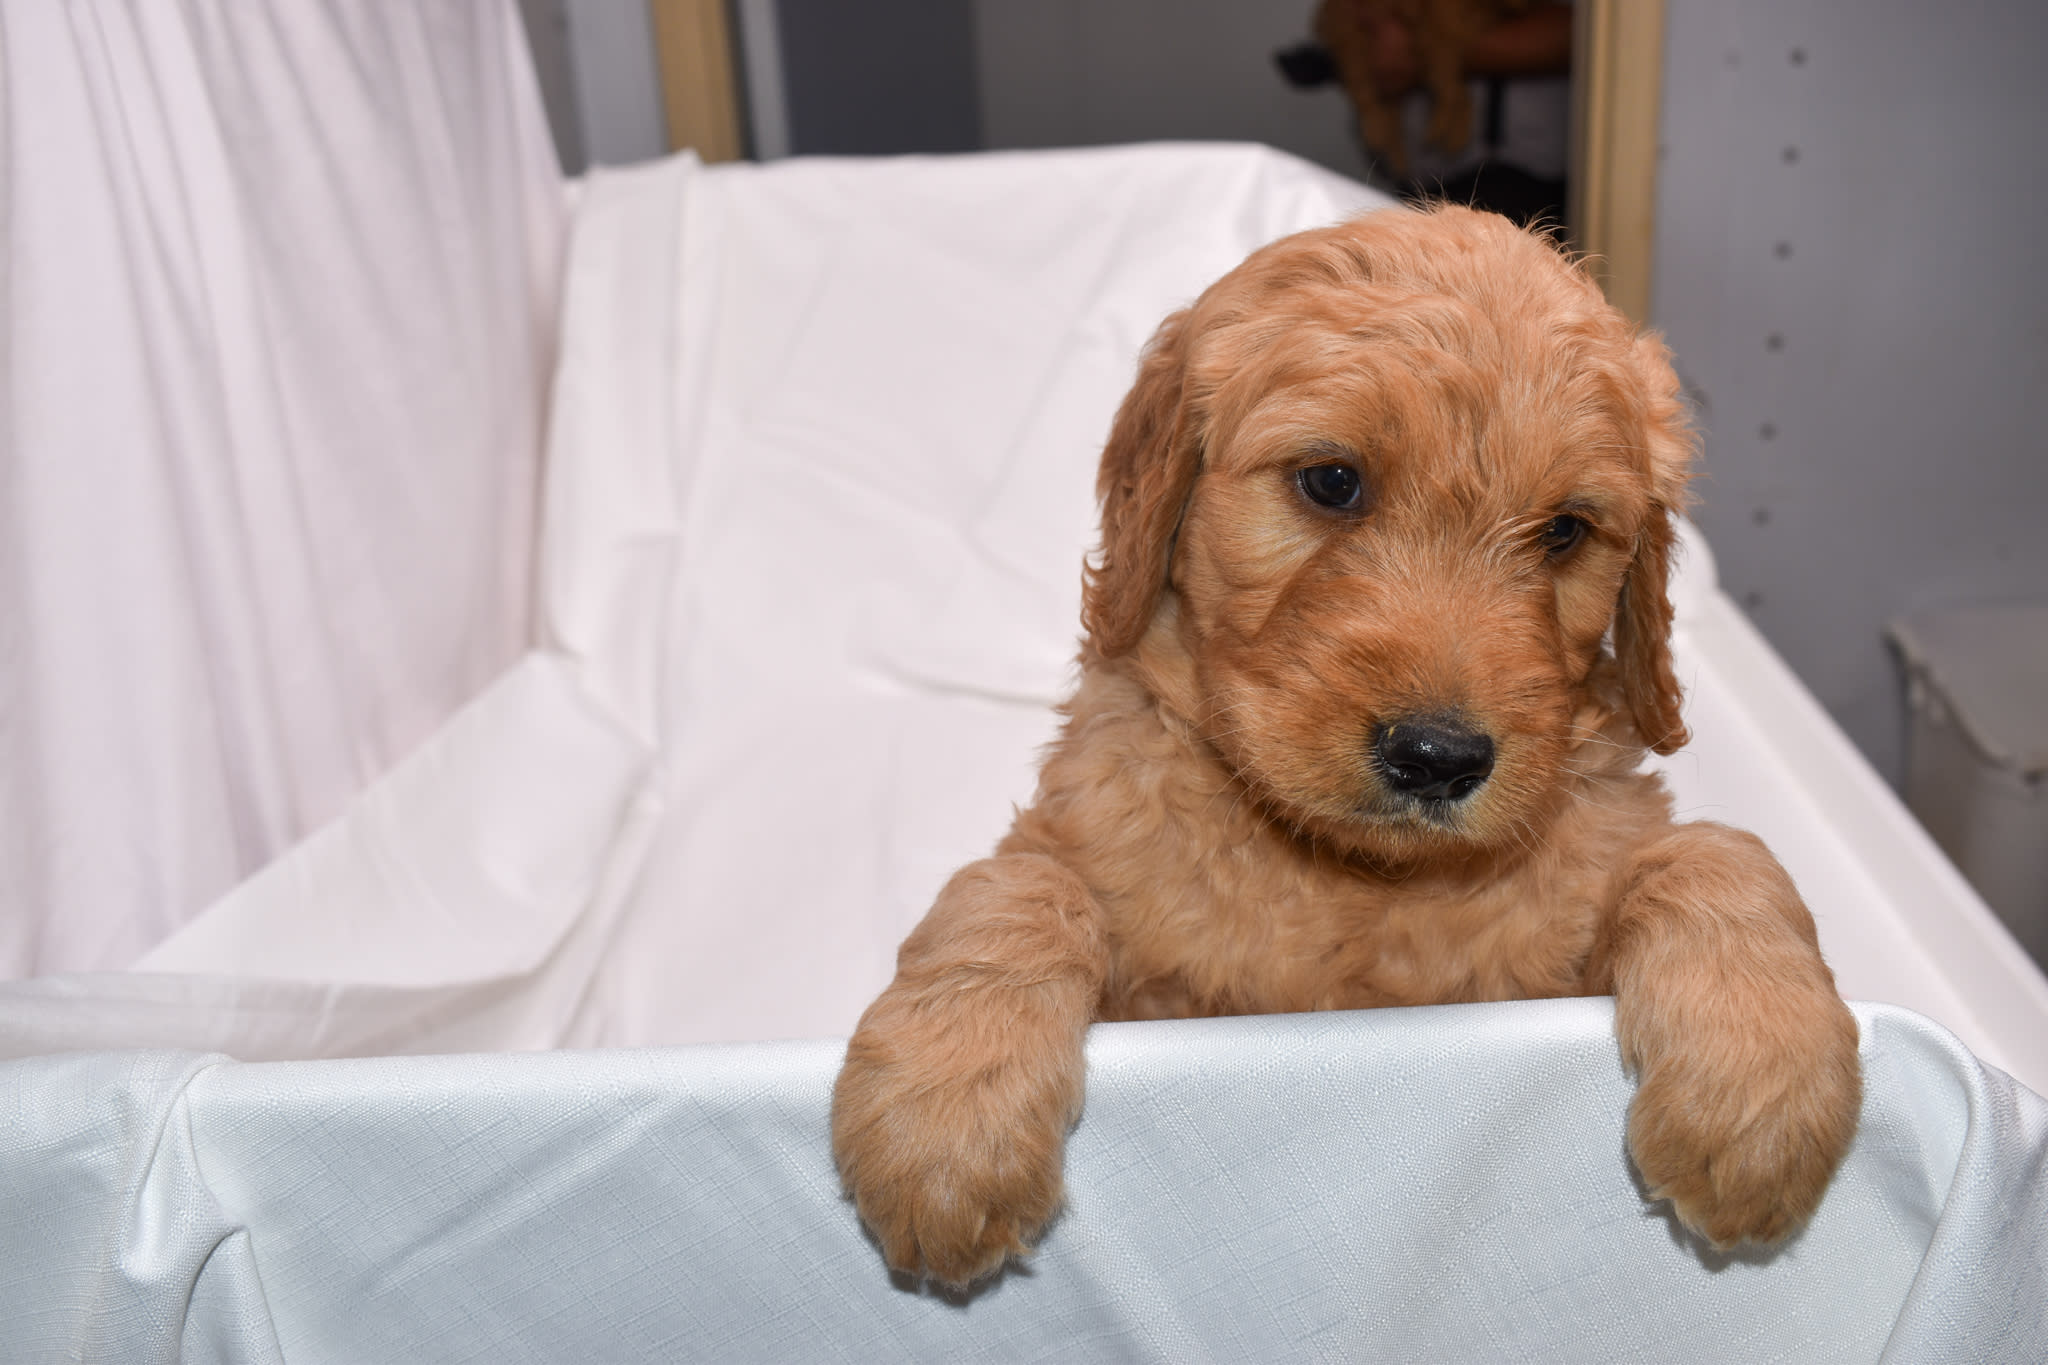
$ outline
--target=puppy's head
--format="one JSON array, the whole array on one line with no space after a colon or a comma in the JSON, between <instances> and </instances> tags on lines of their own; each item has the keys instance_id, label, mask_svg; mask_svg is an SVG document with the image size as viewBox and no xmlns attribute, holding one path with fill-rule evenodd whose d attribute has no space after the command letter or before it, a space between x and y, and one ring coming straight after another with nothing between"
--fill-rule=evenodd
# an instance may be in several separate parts
<instances>
[{"instance_id":1,"label":"puppy's head","mask_svg":"<svg viewBox=\"0 0 2048 1365\"><path fill-rule=\"evenodd\" d=\"M1585 717L1611 703L1645 746L1668 753L1686 741L1668 651L1667 567L1692 450L1674 376L1660 342L1638 334L1549 243L1494 216L1446 206L1427 212L1385 211L1264 248L1162 326L1115 421L1101 467L1102 550L1085 577L1085 659L1099 663L1134 651L1155 629L1171 632L1202 734L1282 819L1338 846L1391 857L1522 843L1555 804Z\"/></svg>"}]
</instances>

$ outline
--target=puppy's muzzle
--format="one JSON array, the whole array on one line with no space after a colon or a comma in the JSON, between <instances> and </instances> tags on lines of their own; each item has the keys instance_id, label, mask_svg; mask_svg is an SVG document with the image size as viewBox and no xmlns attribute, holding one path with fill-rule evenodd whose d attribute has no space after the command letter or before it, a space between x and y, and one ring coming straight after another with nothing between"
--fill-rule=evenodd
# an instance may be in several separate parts
<instances>
[{"instance_id":1,"label":"puppy's muzzle","mask_svg":"<svg viewBox=\"0 0 2048 1365\"><path fill-rule=\"evenodd\" d=\"M1494 767L1494 744L1488 735L1447 716L1403 718L1381 725L1372 743L1387 785L1395 791L1418 800L1458 802L1467 798L1484 783Z\"/></svg>"}]
</instances>

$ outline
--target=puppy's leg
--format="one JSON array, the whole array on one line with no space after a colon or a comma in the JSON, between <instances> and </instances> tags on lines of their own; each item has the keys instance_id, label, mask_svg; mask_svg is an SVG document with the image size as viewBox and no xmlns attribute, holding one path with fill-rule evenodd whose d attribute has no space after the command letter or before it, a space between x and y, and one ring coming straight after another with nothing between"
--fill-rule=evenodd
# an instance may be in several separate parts
<instances>
[{"instance_id":1,"label":"puppy's leg","mask_svg":"<svg viewBox=\"0 0 2048 1365\"><path fill-rule=\"evenodd\" d=\"M1775 1242L1796 1229L1813 1213L1856 1130L1862 1094L1856 1028L1821 957L1811 917L1782 867L1754 835L1699 822L1673 828L1639 850L1594 978L1611 971L1622 1057L1639 1079L1628 1125L1630 1152L1653 1197L1669 1198L1680 1220L1723 1250L1743 1241Z\"/></svg>"},{"instance_id":2,"label":"puppy's leg","mask_svg":"<svg viewBox=\"0 0 2048 1365\"><path fill-rule=\"evenodd\" d=\"M1076 874L1044 855L1011 853L969 865L954 876L900 951L895 981L863 1015L836 1086L833 1107L834 1149L842 1179L893 1268L960 1287L999 1268L1010 1254L1023 1251L1061 1204L1063 1140L1079 1115L1083 1090L1083 1041L1104 984L1106 949L1099 905Z\"/></svg>"}]
</instances>

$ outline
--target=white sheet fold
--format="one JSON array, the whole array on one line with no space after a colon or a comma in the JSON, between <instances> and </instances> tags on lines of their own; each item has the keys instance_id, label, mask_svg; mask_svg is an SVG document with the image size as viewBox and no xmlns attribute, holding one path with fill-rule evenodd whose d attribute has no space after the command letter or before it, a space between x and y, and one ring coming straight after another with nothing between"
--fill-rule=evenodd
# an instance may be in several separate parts
<instances>
[{"instance_id":1,"label":"white sheet fold","mask_svg":"<svg viewBox=\"0 0 2048 1365\"><path fill-rule=\"evenodd\" d=\"M477 1049L545 1048L601 1035L606 1007L589 990L659 813L651 750L583 694L562 659L536 652L458 714L428 744L354 801L341 818L263 871L125 973L59 975L0 985L0 1056L147 1045L222 1051L249 1060Z\"/></svg>"}]
</instances>

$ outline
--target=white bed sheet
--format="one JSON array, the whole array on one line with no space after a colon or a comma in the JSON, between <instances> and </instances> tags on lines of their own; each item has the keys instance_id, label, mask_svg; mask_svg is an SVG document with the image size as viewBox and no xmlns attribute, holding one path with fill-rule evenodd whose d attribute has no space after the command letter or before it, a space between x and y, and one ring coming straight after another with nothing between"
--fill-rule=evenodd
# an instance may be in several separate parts
<instances>
[{"instance_id":1,"label":"white bed sheet","mask_svg":"<svg viewBox=\"0 0 2048 1365\"><path fill-rule=\"evenodd\" d=\"M0 1065L10 1156L0 1187L0 1310L7 1358L148 1361L1142 1361L1261 1360L2030 1363L2048 1357L2042 1227L2048 1220L2048 1103L1976 1061L1918 1015L1858 1006L1871 1097L1856 1144L1811 1227L1775 1256L1705 1254L1638 1198L1622 1152L1623 1078L1604 999L1098 1027L1090 1038L1091 1096L1068 1153L1071 1206L1028 1265L962 1305L892 1282L837 1187L822 1132L839 1046L825 1043L255 1065L164 1053L47 1057Z\"/></svg>"}]
</instances>

